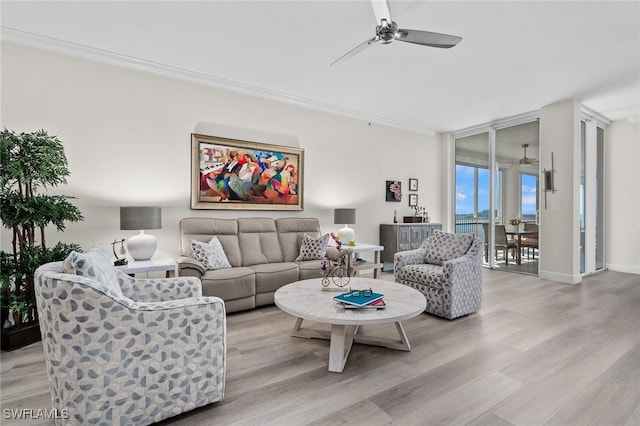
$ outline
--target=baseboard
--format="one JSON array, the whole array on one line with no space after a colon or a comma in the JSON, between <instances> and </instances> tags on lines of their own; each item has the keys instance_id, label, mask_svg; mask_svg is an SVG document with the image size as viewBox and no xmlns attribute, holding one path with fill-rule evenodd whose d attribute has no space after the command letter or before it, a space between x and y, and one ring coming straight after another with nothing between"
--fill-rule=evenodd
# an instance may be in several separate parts
<instances>
[{"instance_id":1,"label":"baseboard","mask_svg":"<svg viewBox=\"0 0 640 426\"><path fill-rule=\"evenodd\" d=\"M540 270L538 274L539 278L556 282L571 284L577 284L582 282L582 277L579 275L564 274L548 271L544 271Z\"/></svg>"},{"instance_id":2,"label":"baseboard","mask_svg":"<svg viewBox=\"0 0 640 426\"><path fill-rule=\"evenodd\" d=\"M634 274L640 274L640 266L636 265L615 264L607 263L606 266L609 270L618 272Z\"/></svg>"}]
</instances>

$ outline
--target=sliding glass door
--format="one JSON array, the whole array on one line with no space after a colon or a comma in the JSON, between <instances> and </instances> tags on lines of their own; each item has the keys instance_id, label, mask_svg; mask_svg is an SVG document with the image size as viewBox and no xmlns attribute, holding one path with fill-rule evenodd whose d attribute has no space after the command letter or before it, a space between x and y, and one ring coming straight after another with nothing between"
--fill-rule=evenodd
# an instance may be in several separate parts
<instances>
[{"instance_id":1,"label":"sliding glass door","mask_svg":"<svg viewBox=\"0 0 640 426\"><path fill-rule=\"evenodd\" d=\"M538 225L537 220L538 204L538 172L539 131L538 120L498 128L493 128L470 135L463 135L455 138L455 229L457 233L473 232L485 240L485 265L492 268L501 268L511 271L538 274Z\"/></svg>"},{"instance_id":2,"label":"sliding glass door","mask_svg":"<svg viewBox=\"0 0 640 426\"><path fill-rule=\"evenodd\" d=\"M580 236L580 274L588 274L603 269L605 264L604 253L604 130L595 120L585 119L581 121L580 192L579 226Z\"/></svg>"}]
</instances>

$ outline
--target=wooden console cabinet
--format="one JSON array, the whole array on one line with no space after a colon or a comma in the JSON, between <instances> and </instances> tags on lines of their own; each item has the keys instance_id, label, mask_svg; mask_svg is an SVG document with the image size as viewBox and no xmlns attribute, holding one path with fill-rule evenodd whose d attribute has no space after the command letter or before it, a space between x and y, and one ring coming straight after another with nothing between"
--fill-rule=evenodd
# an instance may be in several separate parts
<instances>
[{"instance_id":1,"label":"wooden console cabinet","mask_svg":"<svg viewBox=\"0 0 640 426\"><path fill-rule=\"evenodd\" d=\"M384 246L385 250L381 254L381 260L383 263L383 271L393 270L394 256L396 252L411 250L419 247L425 239L432 235L435 230L442 229L442 225L434 223L401 223L396 224L380 224L380 245Z\"/></svg>"}]
</instances>

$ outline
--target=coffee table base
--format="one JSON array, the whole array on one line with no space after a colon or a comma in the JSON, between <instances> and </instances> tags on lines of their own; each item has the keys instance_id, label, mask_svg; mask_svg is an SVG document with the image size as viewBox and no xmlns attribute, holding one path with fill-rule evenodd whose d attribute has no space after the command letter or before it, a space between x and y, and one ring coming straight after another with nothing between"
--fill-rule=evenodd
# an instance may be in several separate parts
<instances>
[{"instance_id":1,"label":"coffee table base","mask_svg":"<svg viewBox=\"0 0 640 426\"><path fill-rule=\"evenodd\" d=\"M395 322L396 329L400 337L399 341L381 337L358 335L359 325L345 325L331 324L331 331L326 330L306 329L302 329L303 318L297 318L292 333L292 337L309 338L314 338L330 340L330 347L328 371L341 373L344 369L346 363L353 343L363 344L384 347L395 350L410 351L410 344L407 337L401 322Z\"/></svg>"}]
</instances>

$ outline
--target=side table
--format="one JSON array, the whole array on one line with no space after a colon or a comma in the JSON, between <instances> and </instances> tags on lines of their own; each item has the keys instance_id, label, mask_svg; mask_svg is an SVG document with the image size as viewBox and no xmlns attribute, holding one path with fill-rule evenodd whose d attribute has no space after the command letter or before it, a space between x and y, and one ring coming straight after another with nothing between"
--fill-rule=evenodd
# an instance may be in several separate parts
<instances>
[{"instance_id":1,"label":"side table","mask_svg":"<svg viewBox=\"0 0 640 426\"><path fill-rule=\"evenodd\" d=\"M145 273L157 271L166 271L165 277L172 277L177 276L178 266L174 259L168 256L159 254L148 260L137 261L130 258L128 258L128 264L119 266L115 266L116 269L133 276L137 273Z\"/></svg>"},{"instance_id":2,"label":"side table","mask_svg":"<svg viewBox=\"0 0 640 426\"><path fill-rule=\"evenodd\" d=\"M374 273L374 279L378 277L379 269L383 268L383 264L380 260L380 252L384 250L384 246L367 244L362 243L358 243L353 246L347 245L343 245L343 247L351 250L353 256L348 256L348 270L353 272L353 276L358 276L359 271L373 269ZM360 253L365 253L368 252L374 252L374 259L373 263L363 262L365 263L356 263L357 255Z\"/></svg>"}]
</instances>

